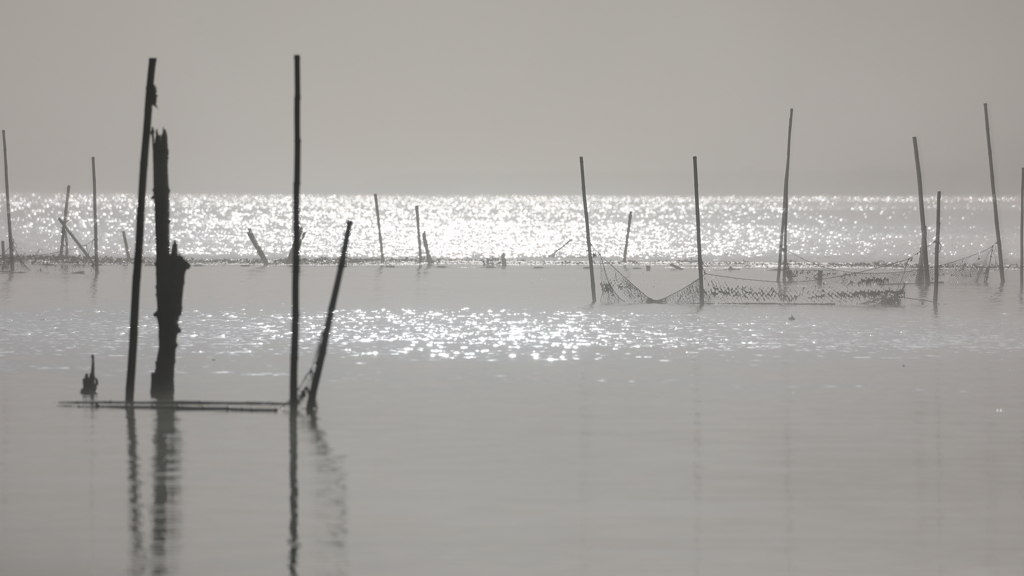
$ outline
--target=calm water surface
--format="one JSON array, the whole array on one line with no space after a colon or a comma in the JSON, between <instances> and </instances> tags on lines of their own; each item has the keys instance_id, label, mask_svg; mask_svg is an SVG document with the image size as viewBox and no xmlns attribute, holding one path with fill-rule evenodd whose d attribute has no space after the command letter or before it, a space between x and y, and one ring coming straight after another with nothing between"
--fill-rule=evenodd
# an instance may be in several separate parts
<instances>
[{"instance_id":1,"label":"calm water surface","mask_svg":"<svg viewBox=\"0 0 1024 576\"><path fill-rule=\"evenodd\" d=\"M576 265L533 267L532 263L503 269L464 265L436 268L356 266L346 271L316 419L303 415L70 409L56 402L76 398L91 354L96 354L100 399L122 399L125 374L130 268L108 265L96 276L53 267L0 277L0 574L749 574L1020 574L1024 563L1024 307L1014 269L1005 288L943 285L938 310L912 287L904 307L590 306L588 271ZM177 398L208 400L285 400L290 333L290 268L196 264L187 274L177 365ZM501 253L539 259L576 233L576 199L516 200L532 216L509 220L494 201L423 198L384 199L386 249L414 256L414 227L410 207L419 203L434 252L467 259ZM915 250L915 204L896 199L805 200L797 214L818 261L898 259ZM267 251L283 256L287 213L283 197L244 200L184 196L177 200L183 223L176 233L187 255L251 259L244 228L267 234ZM684 199L648 198L636 209L623 200L596 199L598 247L608 253L622 241L625 214L633 208L636 256L653 260L686 258L690 234ZM777 202L720 200L709 203L714 255L771 261ZM327 257L340 241L329 226L338 213L357 215L356 254L373 258L376 247L364 197L310 199L309 252ZM944 249L961 256L989 245L990 204L963 198L944 208ZM301 366L310 366L334 271L328 266L303 268ZM142 398L156 357L152 266L144 269L138 383ZM696 272L657 265L629 267L635 283L665 294L691 281ZM56 251L56 232L28 227L18 237L23 253ZM117 222L101 230L101 250L120 251ZM857 240L837 227L854 215ZM584 254L578 242L566 247L568 256Z\"/></svg>"},{"instance_id":2,"label":"calm water surface","mask_svg":"<svg viewBox=\"0 0 1024 576\"><path fill-rule=\"evenodd\" d=\"M1019 573L1024 564L1024 393L1022 389L1024 308L1017 287L949 286L940 308L910 300L904 308L590 306L585 268L353 267L347 273L316 420L305 416L69 409L55 403L76 398L89 353L97 355L101 399L123 399L129 269L106 265L97 277L51 270L0 278L0 573L495 574L708 574ZM188 273L178 361L179 399L283 400L287 397L288 267L195 266ZM325 266L304 269L302 365L309 364L334 271ZM139 382L145 382L155 359L155 322L143 314ZM664 285L689 282L689 272L659 266L631 271L638 280ZM151 269L146 267L142 311L153 310Z\"/></svg>"}]
</instances>

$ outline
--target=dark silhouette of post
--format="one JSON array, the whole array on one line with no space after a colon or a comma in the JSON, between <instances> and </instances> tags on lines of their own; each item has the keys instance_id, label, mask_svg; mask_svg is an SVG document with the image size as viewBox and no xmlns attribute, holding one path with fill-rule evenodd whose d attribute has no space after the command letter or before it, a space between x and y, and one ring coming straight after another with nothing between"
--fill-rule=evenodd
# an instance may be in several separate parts
<instances>
[{"instance_id":1,"label":"dark silhouette of post","mask_svg":"<svg viewBox=\"0 0 1024 576\"><path fill-rule=\"evenodd\" d=\"M169 208L168 150L167 135L164 131L153 136L154 219L156 239L156 277L158 334L159 344L155 370L151 375L151 397L163 401L174 400L174 370L177 344L176 339L180 330L178 322L181 314L185 273L190 266L178 253L176 241L170 248L169 222L170 218Z\"/></svg>"},{"instance_id":2,"label":"dark silhouette of post","mask_svg":"<svg viewBox=\"0 0 1024 576\"><path fill-rule=\"evenodd\" d=\"M133 266L128 359L125 402L133 402L138 338L138 314L143 252L144 218L146 198L145 189L147 177L152 108L156 105L156 88L154 84L156 59L150 57L148 70L145 101L139 183L138 203L136 217L136 227L135 250Z\"/></svg>"},{"instance_id":3,"label":"dark silhouette of post","mask_svg":"<svg viewBox=\"0 0 1024 576\"><path fill-rule=\"evenodd\" d=\"M585 225L587 245L587 252L590 276L590 282L592 294L592 304L596 304L596 289L593 259L593 253L591 241L590 226L585 183L584 162L583 157L580 157L580 162L581 180Z\"/></svg>"},{"instance_id":4,"label":"dark silhouette of post","mask_svg":"<svg viewBox=\"0 0 1024 576\"><path fill-rule=\"evenodd\" d=\"M131 254L130 252L126 234L124 230L122 230L122 237L124 244L126 259L131 260Z\"/></svg>"},{"instance_id":5,"label":"dark silhouette of post","mask_svg":"<svg viewBox=\"0 0 1024 576\"><path fill-rule=\"evenodd\" d=\"M255 249L264 266L268 266L269 262L265 254L256 240L255 236L250 227L247 231L247 235Z\"/></svg>"},{"instance_id":6,"label":"dark silhouette of post","mask_svg":"<svg viewBox=\"0 0 1024 576\"><path fill-rule=\"evenodd\" d=\"M69 205L70 189L70 185L68 185L66 190L65 205L64 203L63 217L60 221L65 225L62 229L60 241L59 257L69 257L70 255L66 224L68 220Z\"/></svg>"},{"instance_id":7,"label":"dark silhouette of post","mask_svg":"<svg viewBox=\"0 0 1024 576\"><path fill-rule=\"evenodd\" d=\"M99 270L98 232L98 219L97 196L95 161L95 157L91 157L93 193L93 228L94 232L93 253L93 261L94 269L97 273Z\"/></svg>"},{"instance_id":8,"label":"dark silhouette of post","mask_svg":"<svg viewBox=\"0 0 1024 576\"><path fill-rule=\"evenodd\" d=\"M11 220L11 213L9 187L6 136L5 130L0 131L3 143L4 169L5 192L6 204L6 214L8 238L9 271L13 273L15 260L14 256L15 250Z\"/></svg>"},{"instance_id":9,"label":"dark silhouette of post","mask_svg":"<svg viewBox=\"0 0 1024 576\"><path fill-rule=\"evenodd\" d=\"M788 186L790 170L791 146L791 141L793 118L793 110L791 107L789 118L787 142L787 153L784 180L783 210L780 236L779 253L777 272L777 282L786 279L785 272L788 272ZM696 176L696 163L695 165L695 178Z\"/></svg>"},{"instance_id":10,"label":"dark silhouette of post","mask_svg":"<svg viewBox=\"0 0 1024 576\"><path fill-rule=\"evenodd\" d=\"M993 155L991 141L989 119L987 103L984 104L986 135L988 154L988 160L990 176L990 180L993 202L993 208L1000 275L1000 285L1005 284L1005 278L1003 254L1000 231L998 213L994 172Z\"/></svg>"},{"instance_id":11,"label":"dark silhouette of post","mask_svg":"<svg viewBox=\"0 0 1024 576\"><path fill-rule=\"evenodd\" d=\"M934 275L933 298L933 306L937 309L938 302L939 280L939 274L940 270L939 263L940 244L941 200L941 190L937 193L936 216L936 232L934 254Z\"/></svg>"},{"instance_id":12,"label":"dark silhouette of post","mask_svg":"<svg viewBox=\"0 0 1024 576\"><path fill-rule=\"evenodd\" d=\"M916 135L913 140L914 155L918 189L920 222L921 226L921 246L916 283L920 285L927 286L930 276L927 249L927 232L925 214L925 209L923 191L923 183L919 157L919 150Z\"/></svg>"},{"instance_id":13,"label":"dark silhouette of post","mask_svg":"<svg viewBox=\"0 0 1024 576\"><path fill-rule=\"evenodd\" d=\"M623 263L627 262L629 239L631 228L632 215L632 211L630 211L627 220L627 228L624 247L623 259Z\"/></svg>"},{"instance_id":14,"label":"dark silhouette of post","mask_svg":"<svg viewBox=\"0 0 1024 576\"><path fill-rule=\"evenodd\" d=\"M419 209L418 204L415 208L416 225L418 249L418 263L422 263L423 259L422 240L420 225L420 220Z\"/></svg>"},{"instance_id":15,"label":"dark silhouette of post","mask_svg":"<svg viewBox=\"0 0 1024 576\"><path fill-rule=\"evenodd\" d=\"M352 224L350 219L346 225L342 250L330 299L326 318L317 355L316 365L307 402L307 414L315 414L317 407L316 400L320 380L328 346L335 307L346 262L347 252Z\"/></svg>"},{"instance_id":16,"label":"dark silhouette of post","mask_svg":"<svg viewBox=\"0 0 1024 576\"><path fill-rule=\"evenodd\" d=\"M373 195L374 199L376 222L378 231L378 235L380 252L380 258L381 264L385 264L385 259L384 255L382 233L379 209L378 195L376 193Z\"/></svg>"},{"instance_id":17,"label":"dark silhouette of post","mask_svg":"<svg viewBox=\"0 0 1024 576\"><path fill-rule=\"evenodd\" d=\"M294 105L294 171L293 194L293 245L294 249L292 265L292 328L290 360L289 400L292 413L296 411L298 403L298 352L299 330L299 285L300 263L299 245L301 238L301 231L299 218L300 210L300 169L301 149L300 126L300 56L295 54L294 59L295 88Z\"/></svg>"},{"instance_id":18,"label":"dark silhouette of post","mask_svg":"<svg viewBox=\"0 0 1024 576\"><path fill-rule=\"evenodd\" d=\"M1022 168L1021 191L1021 208L1020 229L1019 238L1020 242L1019 253L1020 262L1019 266L1020 280L1020 290L1024 293L1024 168Z\"/></svg>"},{"instance_id":19,"label":"dark silhouette of post","mask_svg":"<svg viewBox=\"0 0 1024 576\"><path fill-rule=\"evenodd\" d=\"M704 279L704 269L702 253L700 217L697 163L697 157L693 156L693 163L695 208L696 235L698 270L699 304L702 308L705 302Z\"/></svg>"}]
</instances>

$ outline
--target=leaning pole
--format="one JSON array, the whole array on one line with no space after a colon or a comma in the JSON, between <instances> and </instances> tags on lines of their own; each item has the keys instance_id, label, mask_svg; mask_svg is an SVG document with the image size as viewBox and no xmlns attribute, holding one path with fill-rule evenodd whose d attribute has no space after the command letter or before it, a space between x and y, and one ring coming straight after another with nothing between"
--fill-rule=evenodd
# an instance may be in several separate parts
<instances>
[{"instance_id":1,"label":"leaning pole","mask_svg":"<svg viewBox=\"0 0 1024 576\"><path fill-rule=\"evenodd\" d=\"M154 85L156 58L150 58L149 63L146 88L139 183L138 202L136 218L136 227L135 250L133 266L128 358L125 401L131 403L134 399L134 392L138 335L139 296L140 291L143 251L143 236L145 220L146 187L150 138L152 108L156 105L156 89Z\"/></svg>"},{"instance_id":2,"label":"leaning pole","mask_svg":"<svg viewBox=\"0 0 1024 576\"><path fill-rule=\"evenodd\" d=\"M589 261L590 282L592 294L592 304L596 304L596 288L594 271L593 254L590 230L589 215L586 192L584 166L584 159L580 156L580 165L582 192L586 232L588 263Z\"/></svg>"},{"instance_id":3,"label":"leaning pole","mask_svg":"<svg viewBox=\"0 0 1024 576\"><path fill-rule=\"evenodd\" d=\"M984 103L984 109L989 170L993 204L993 209L998 256L1000 277L1000 285L1005 284L1005 279L1004 264L998 213L994 172L993 157L987 103Z\"/></svg>"}]
</instances>

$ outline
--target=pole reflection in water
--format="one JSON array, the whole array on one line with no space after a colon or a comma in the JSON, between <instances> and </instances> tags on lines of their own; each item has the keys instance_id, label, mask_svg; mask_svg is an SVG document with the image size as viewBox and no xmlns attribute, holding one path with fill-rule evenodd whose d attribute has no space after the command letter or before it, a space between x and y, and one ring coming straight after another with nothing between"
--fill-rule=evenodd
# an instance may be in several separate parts
<instances>
[{"instance_id":1,"label":"pole reflection in water","mask_svg":"<svg viewBox=\"0 0 1024 576\"><path fill-rule=\"evenodd\" d=\"M135 575L143 574L145 570L146 557L143 545L143 539L141 530L142 508L139 494L140 486L138 466L138 452L135 413L133 407L126 408L128 444L129 516L129 528L131 536L131 559L130 574Z\"/></svg>"},{"instance_id":2,"label":"pole reflection in water","mask_svg":"<svg viewBox=\"0 0 1024 576\"><path fill-rule=\"evenodd\" d=\"M156 420L156 430L154 434L154 462L153 466L154 484L153 490L154 498L152 518L153 523L151 552L152 554L152 574L165 574L175 571L169 565L169 560L173 560L177 542L178 528L181 523L179 504L180 486L180 473L179 436L176 428L177 414L173 408L157 409Z\"/></svg>"},{"instance_id":3,"label":"pole reflection in water","mask_svg":"<svg viewBox=\"0 0 1024 576\"><path fill-rule=\"evenodd\" d=\"M297 420L298 416L296 407L292 405L289 416L289 478L290 482L289 503L290 516L289 531L288 569L290 575L296 576L297 570L299 543L298 538L298 507L297 440Z\"/></svg>"},{"instance_id":4,"label":"pole reflection in water","mask_svg":"<svg viewBox=\"0 0 1024 576\"><path fill-rule=\"evenodd\" d=\"M132 540L130 574L166 574L175 572L172 562L176 556L178 531L181 522L180 513L180 439L177 429L177 415L173 409L156 409L156 425L153 438L154 447L153 466L153 502L150 515L152 524L149 552L147 556L142 525L144 521L144 507L141 500L141 482L139 472L138 443L134 410L130 407L126 411L128 428L129 526Z\"/></svg>"},{"instance_id":5,"label":"pole reflection in water","mask_svg":"<svg viewBox=\"0 0 1024 576\"><path fill-rule=\"evenodd\" d=\"M329 572L335 574L347 574L347 564L345 556L347 531L346 488L343 457L334 455L327 441L326 435L318 425L316 415L307 417L307 428L313 448L314 489L310 492L315 512L312 523L306 522L308 537L319 545L327 545L329 554L318 554L316 558L330 563ZM298 433L298 410L293 410L289 416L289 506L290 512L288 550L288 574L300 575L299 551L302 539L299 530L299 498L298 453L299 448ZM303 565L307 572L321 572L325 570L311 570L308 559Z\"/></svg>"}]
</instances>

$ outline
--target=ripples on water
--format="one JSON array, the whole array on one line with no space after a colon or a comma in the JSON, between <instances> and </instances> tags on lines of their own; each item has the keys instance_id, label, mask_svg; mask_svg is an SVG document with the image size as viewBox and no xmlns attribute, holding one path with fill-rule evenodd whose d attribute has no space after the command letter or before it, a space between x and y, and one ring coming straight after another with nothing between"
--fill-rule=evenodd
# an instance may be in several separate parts
<instances>
[{"instance_id":1,"label":"ripples on water","mask_svg":"<svg viewBox=\"0 0 1024 576\"><path fill-rule=\"evenodd\" d=\"M581 203L578 195L422 196L380 196L381 225L387 259L415 259L417 249L414 207L419 205L422 230L427 233L432 255L450 259L478 259L506 253L509 258L543 258L568 241L558 257L575 258L586 256ZM916 197L814 196L792 198L789 231L791 254L816 261L863 262L901 260L916 250L920 243L918 203ZM245 232L251 227L270 258L284 258L291 244L291 197L287 195L203 195L174 193L171 198L172 234L185 256L201 258L256 258ZM629 252L632 259L671 260L695 257L693 197L681 196L591 196L589 200L594 248L606 255L620 255L625 238L627 214L634 212ZM771 261L776 257L782 202L775 197L709 195L701 200L704 252L711 258L734 261ZM358 195L303 196L301 221L307 233L302 249L307 257L333 257L341 245L345 219L355 220L350 254L355 258L377 258L379 251L372 196ZM987 197L946 197L943 208L943 251L950 258L969 255L994 243L991 202ZM15 236L23 254L54 254L59 244L59 229L55 219L63 207L63 194L14 196L13 200ZM100 197L100 251L105 257L125 254L120 230L134 230L134 197L126 194L107 194ZM82 243L91 238L91 197L72 195L70 225ZM1006 255L1014 254L1014 227L1004 226ZM1007 220L1020 208L1016 199L1000 199ZM934 227L934 199L926 202L929 226ZM147 208L147 236L153 232L151 207Z\"/></svg>"}]
</instances>

